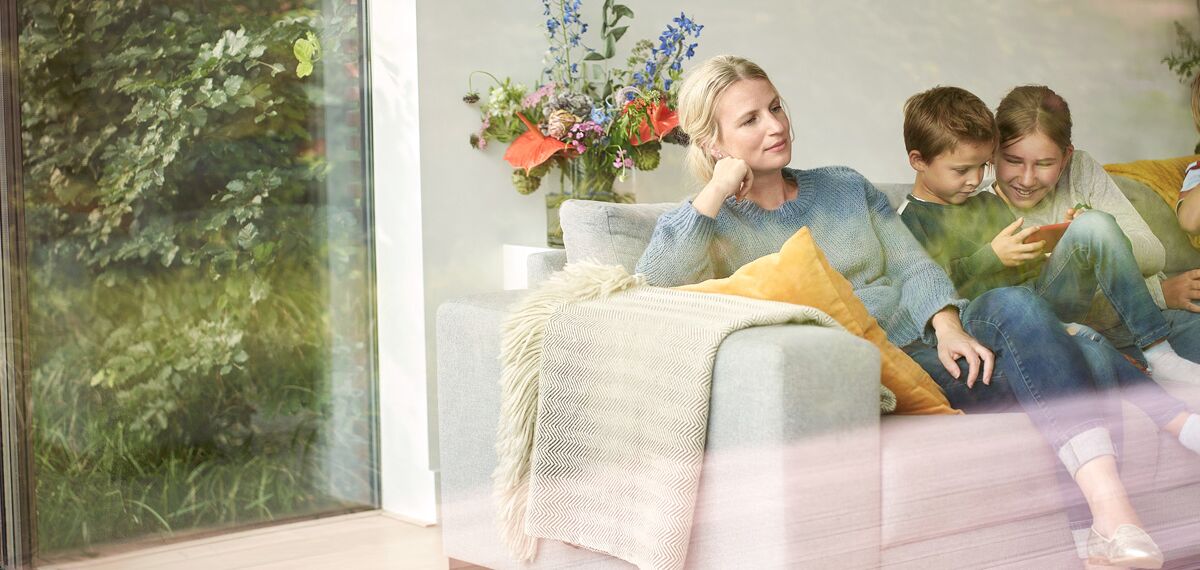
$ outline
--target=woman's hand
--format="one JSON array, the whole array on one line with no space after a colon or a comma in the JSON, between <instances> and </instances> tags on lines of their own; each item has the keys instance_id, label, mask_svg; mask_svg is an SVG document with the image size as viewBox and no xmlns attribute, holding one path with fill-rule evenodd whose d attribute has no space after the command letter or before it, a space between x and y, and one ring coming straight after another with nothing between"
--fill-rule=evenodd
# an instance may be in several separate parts
<instances>
[{"instance_id":1,"label":"woman's hand","mask_svg":"<svg viewBox=\"0 0 1200 570\"><path fill-rule=\"evenodd\" d=\"M962 327L957 310L952 307L947 307L935 314L931 322L938 340L937 350L940 361L953 378L960 379L961 372L957 361L958 357L966 359L968 366L968 376L966 380L968 388L972 388L977 378L989 386L994 365L994 354L966 332ZM979 373L982 363L982 374Z\"/></svg>"},{"instance_id":2,"label":"woman's hand","mask_svg":"<svg viewBox=\"0 0 1200 570\"><path fill-rule=\"evenodd\" d=\"M1161 282L1164 298L1168 308L1185 310L1193 312L1200 312L1200 306L1192 302L1200 297L1200 269L1194 269L1165 280Z\"/></svg>"},{"instance_id":3,"label":"woman's hand","mask_svg":"<svg viewBox=\"0 0 1200 570\"><path fill-rule=\"evenodd\" d=\"M731 157L723 157L715 165L713 175L708 183L693 201L693 206L698 212L715 219L721 206L727 198L731 196L740 201L749 191L753 183L753 172L743 160Z\"/></svg>"},{"instance_id":4,"label":"woman's hand","mask_svg":"<svg viewBox=\"0 0 1200 570\"><path fill-rule=\"evenodd\" d=\"M1022 230L1020 228L1023 223L1023 218L1019 218L999 232L991 242L991 247L1005 267L1015 267L1040 256L1045 242L1041 241L1028 244L1023 242L1038 228L1033 227Z\"/></svg>"}]
</instances>

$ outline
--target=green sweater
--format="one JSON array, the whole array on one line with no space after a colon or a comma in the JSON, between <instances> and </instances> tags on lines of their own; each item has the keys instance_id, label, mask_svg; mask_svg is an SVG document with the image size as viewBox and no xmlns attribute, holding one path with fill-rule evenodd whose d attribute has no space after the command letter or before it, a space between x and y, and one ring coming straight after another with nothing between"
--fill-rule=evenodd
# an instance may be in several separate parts
<instances>
[{"instance_id":1,"label":"green sweater","mask_svg":"<svg viewBox=\"0 0 1200 570\"><path fill-rule=\"evenodd\" d=\"M1044 262L1040 259L1014 267L1004 266L990 244L991 240L1016 219L1007 205L995 195L984 192L971 197L961 205L943 205L921 200L910 194L900 209L902 221L935 261L946 270L960 295L970 300L991 289L1022 284L1037 277Z\"/></svg>"}]
</instances>

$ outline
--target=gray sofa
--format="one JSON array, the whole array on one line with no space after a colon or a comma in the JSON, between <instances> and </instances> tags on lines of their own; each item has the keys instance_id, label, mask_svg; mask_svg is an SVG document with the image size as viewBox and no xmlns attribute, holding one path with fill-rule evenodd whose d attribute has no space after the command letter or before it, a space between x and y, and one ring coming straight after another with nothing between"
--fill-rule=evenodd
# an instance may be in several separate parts
<instances>
[{"instance_id":1,"label":"gray sofa","mask_svg":"<svg viewBox=\"0 0 1200 570\"><path fill-rule=\"evenodd\" d=\"M916 417L878 416L879 353L868 343L846 333L808 326L790 325L742 330L729 336L720 348L714 370L708 440L688 558L689 568L891 568L904 569L997 568L1080 568L1054 483L1055 458L1025 415L1017 413ZM511 290L458 299L439 307L437 329L441 523L445 554L457 561L492 568L624 568L630 565L604 555L552 541L543 541L539 557L529 566L510 561L497 536L489 477L496 463L493 442L499 411L499 328L508 308L524 293ZM1200 568L1200 458L1160 433L1142 413L1125 405L1123 476L1146 526L1176 568ZM619 205L569 201L561 211L566 249L530 258L531 284L570 261L588 258L632 267L647 242L657 216L675 204ZM1172 250L1169 269L1200 267L1200 256L1183 242L1169 208L1138 183L1124 180L1120 185ZM1172 385L1168 389L1200 409L1200 386ZM902 200L910 185L880 185L895 205Z\"/></svg>"}]
</instances>

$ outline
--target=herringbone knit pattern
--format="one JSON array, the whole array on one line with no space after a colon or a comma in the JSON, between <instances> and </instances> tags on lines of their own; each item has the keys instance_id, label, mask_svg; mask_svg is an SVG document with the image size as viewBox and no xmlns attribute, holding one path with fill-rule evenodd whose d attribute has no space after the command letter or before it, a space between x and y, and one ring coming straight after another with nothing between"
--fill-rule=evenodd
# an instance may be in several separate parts
<instances>
[{"instance_id":1,"label":"herringbone knit pattern","mask_svg":"<svg viewBox=\"0 0 1200 570\"><path fill-rule=\"evenodd\" d=\"M533 536L557 539L616 556L645 569L682 569L687 550L705 443L712 372L718 347L728 333L747 327L795 322L840 327L829 315L809 307L723 295L684 292L643 286L616 293L606 299L565 305L550 318L545 329L526 530Z\"/></svg>"}]
</instances>

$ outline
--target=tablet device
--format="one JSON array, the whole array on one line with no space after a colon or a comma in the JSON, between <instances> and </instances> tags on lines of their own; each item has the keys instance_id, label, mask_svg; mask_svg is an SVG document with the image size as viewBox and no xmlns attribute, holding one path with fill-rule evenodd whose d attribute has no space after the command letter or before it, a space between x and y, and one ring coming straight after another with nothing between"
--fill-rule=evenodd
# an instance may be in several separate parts
<instances>
[{"instance_id":1,"label":"tablet device","mask_svg":"<svg viewBox=\"0 0 1200 570\"><path fill-rule=\"evenodd\" d=\"M1040 241L1045 241L1043 248L1043 252L1052 252L1070 224L1070 222L1062 222L1062 223L1047 225L1039 227L1029 236L1024 241L1024 243L1034 243Z\"/></svg>"}]
</instances>

